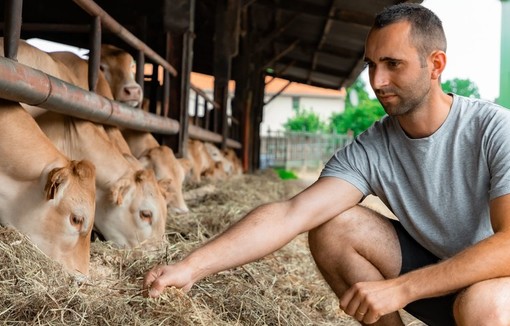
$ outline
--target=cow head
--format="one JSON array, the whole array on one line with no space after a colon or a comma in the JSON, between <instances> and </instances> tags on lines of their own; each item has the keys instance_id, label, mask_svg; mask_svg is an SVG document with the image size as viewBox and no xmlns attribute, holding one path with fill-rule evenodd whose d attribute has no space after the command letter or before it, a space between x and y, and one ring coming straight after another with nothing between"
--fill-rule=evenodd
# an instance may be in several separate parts
<instances>
[{"instance_id":1,"label":"cow head","mask_svg":"<svg viewBox=\"0 0 510 326\"><path fill-rule=\"evenodd\" d=\"M185 167L183 166L175 156L172 150L166 146L158 146L147 151L140 159L145 168L152 169L155 173L156 177L159 181L160 186L163 191L169 209L174 213L178 214L187 213L189 210L184 200L182 188L186 173Z\"/></svg>"},{"instance_id":2,"label":"cow head","mask_svg":"<svg viewBox=\"0 0 510 326\"><path fill-rule=\"evenodd\" d=\"M143 91L139 84L137 84L134 78L134 68L135 64L133 58L130 54L123 50L111 45L104 44L101 48L101 59L100 68L110 86L112 94L115 100L122 102L130 106L137 107L141 104L143 97Z\"/></svg>"},{"instance_id":3,"label":"cow head","mask_svg":"<svg viewBox=\"0 0 510 326\"><path fill-rule=\"evenodd\" d=\"M160 244L164 239L164 234L167 216L167 208L164 198L152 170L139 170L125 177L120 179L110 187L109 193L103 195L107 196L106 201L99 201L102 203L98 208L95 226L105 239L114 243L120 247L131 248L141 246L147 247Z\"/></svg>"},{"instance_id":4,"label":"cow head","mask_svg":"<svg viewBox=\"0 0 510 326\"><path fill-rule=\"evenodd\" d=\"M204 144L207 151L210 156L215 163L215 168L217 169L221 168L226 176L230 175L232 174L233 166L231 162L232 161L227 160L221 150L213 144L211 143L206 143L208 142L204 143Z\"/></svg>"},{"instance_id":5,"label":"cow head","mask_svg":"<svg viewBox=\"0 0 510 326\"><path fill-rule=\"evenodd\" d=\"M95 200L95 169L91 162L85 161L70 161L67 166L52 169L44 178L45 182L44 190L48 208L46 217L37 225L27 233L35 244L44 252L57 261L61 262L68 271L78 271L84 274L88 274L90 257L90 236L94 222Z\"/></svg>"}]
</instances>

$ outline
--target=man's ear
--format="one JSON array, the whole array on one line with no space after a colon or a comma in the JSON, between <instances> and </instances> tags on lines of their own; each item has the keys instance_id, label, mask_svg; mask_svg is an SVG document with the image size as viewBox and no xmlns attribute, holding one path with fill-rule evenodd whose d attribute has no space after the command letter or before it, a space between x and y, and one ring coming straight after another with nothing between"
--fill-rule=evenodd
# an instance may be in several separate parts
<instances>
[{"instance_id":1,"label":"man's ear","mask_svg":"<svg viewBox=\"0 0 510 326\"><path fill-rule=\"evenodd\" d=\"M431 78L435 80L439 79L446 66L447 59L446 54L444 51L438 50L433 52L432 51L431 57L432 65Z\"/></svg>"}]
</instances>

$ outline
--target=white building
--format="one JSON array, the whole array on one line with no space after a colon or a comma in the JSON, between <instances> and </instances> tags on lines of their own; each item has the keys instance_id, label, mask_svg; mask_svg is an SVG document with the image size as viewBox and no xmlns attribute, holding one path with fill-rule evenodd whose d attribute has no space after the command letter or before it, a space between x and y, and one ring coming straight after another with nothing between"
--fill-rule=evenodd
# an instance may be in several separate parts
<instances>
[{"instance_id":1,"label":"white building","mask_svg":"<svg viewBox=\"0 0 510 326\"><path fill-rule=\"evenodd\" d=\"M335 90L327 89L296 83L292 83L282 92L273 99L278 92L287 85L288 81L282 79L267 77L266 82L265 97L264 101L269 104L264 106L263 113L263 120L260 127L260 135L265 136L268 132L283 131L283 125L289 118L294 116L296 110L300 108L315 112L323 122L328 122L330 117L334 113L339 113L344 111L345 105L345 90ZM192 73L191 78L191 82L200 88L212 98L214 77L196 73ZM229 84L230 92L230 99L233 97L234 81ZM191 108L194 101L194 94L191 94L190 103ZM199 116L203 115L203 112L198 112ZM195 115L191 111L190 115Z\"/></svg>"}]
</instances>

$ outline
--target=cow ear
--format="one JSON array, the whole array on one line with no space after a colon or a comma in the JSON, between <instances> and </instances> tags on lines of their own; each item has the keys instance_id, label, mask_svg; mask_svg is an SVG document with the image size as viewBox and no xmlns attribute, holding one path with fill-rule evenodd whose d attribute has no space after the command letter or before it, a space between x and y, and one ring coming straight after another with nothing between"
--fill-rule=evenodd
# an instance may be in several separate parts
<instances>
[{"instance_id":1,"label":"cow ear","mask_svg":"<svg viewBox=\"0 0 510 326\"><path fill-rule=\"evenodd\" d=\"M138 159L144 169L147 169L152 168L150 155L146 154L144 155L143 155Z\"/></svg>"},{"instance_id":2,"label":"cow ear","mask_svg":"<svg viewBox=\"0 0 510 326\"><path fill-rule=\"evenodd\" d=\"M171 193L173 192L172 183L172 179L170 178L166 178L158 181L158 185L161 192L166 202L168 202L170 199Z\"/></svg>"},{"instance_id":3,"label":"cow ear","mask_svg":"<svg viewBox=\"0 0 510 326\"><path fill-rule=\"evenodd\" d=\"M110 189L111 199L113 203L117 205L121 205L126 194L131 184L130 180L127 178L122 178L113 185Z\"/></svg>"},{"instance_id":4,"label":"cow ear","mask_svg":"<svg viewBox=\"0 0 510 326\"><path fill-rule=\"evenodd\" d=\"M69 170L66 166L61 168L55 168L51 170L48 174L47 181L44 190L46 194L46 199L51 200L56 197L59 190L69 177Z\"/></svg>"}]
</instances>

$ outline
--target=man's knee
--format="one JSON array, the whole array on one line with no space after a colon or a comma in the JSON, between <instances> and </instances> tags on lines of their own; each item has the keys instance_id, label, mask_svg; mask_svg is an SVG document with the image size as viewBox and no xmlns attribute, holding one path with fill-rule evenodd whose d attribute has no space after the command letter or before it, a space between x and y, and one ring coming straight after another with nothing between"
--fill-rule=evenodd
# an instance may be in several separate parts
<instances>
[{"instance_id":1,"label":"man's knee","mask_svg":"<svg viewBox=\"0 0 510 326\"><path fill-rule=\"evenodd\" d=\"M355 230L355 221L356 217L360 217L360 213L356 206L346 211L325 223L309 231L308 237L311 253L322 253L326 255L326 250L333 247L338 248L342 248L341 245L344 242L351 243L350 239L346 239L346 237L352 237Z\"/></svg>"},{"instance_id":2,"label":"man's knee","mask_svg":"<svg viewBox=\"0 0 510 326\"><path fill-rule=\"evenodd\" d=\"M510 278L500 278L476 283L460 293L455 302L454 309L454 315L457 324L462 326L469 325L510 325Z\"/></svg>"}]
</instances>

